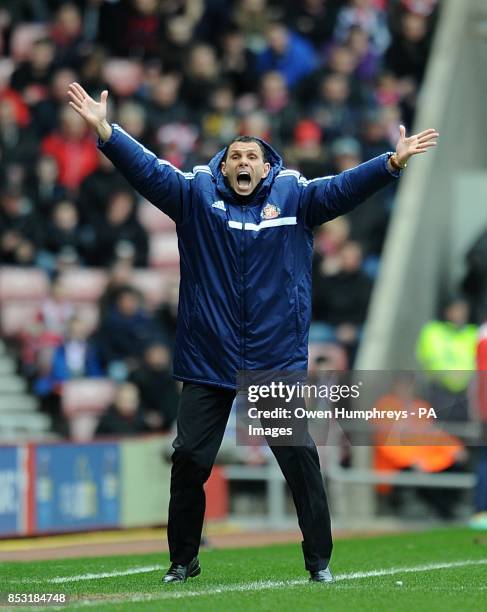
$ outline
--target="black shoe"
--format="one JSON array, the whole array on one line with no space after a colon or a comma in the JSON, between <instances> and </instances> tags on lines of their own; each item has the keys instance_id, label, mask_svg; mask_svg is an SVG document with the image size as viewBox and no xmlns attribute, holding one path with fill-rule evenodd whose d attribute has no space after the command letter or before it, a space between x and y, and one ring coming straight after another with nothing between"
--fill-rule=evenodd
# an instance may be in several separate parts
<instances>
[{"instance_id":1,"label":"black shoe","mask_svg":"<svg viewBox=\"0 0 487 612\"><path fill-rule=\"evenodd\" d=\"M199 562L198 557L196 557L187 565L181 565L174 563L172 563L168 571L165 575L162 580L163 583L184 582L189 578L198 576L201 572L201 568Z\"/></svg>"},{"instance_id":2,"label":"black shoe","mask_svg":"<svg viewBox=\"0 0 487 612\"><path fill-rule=\"evenodd\" d=\"M310 572L310 581L325 583L331 583L335 581L335 580L328 566L327 568L314 572Z\"/></svg>"}]
</instances>

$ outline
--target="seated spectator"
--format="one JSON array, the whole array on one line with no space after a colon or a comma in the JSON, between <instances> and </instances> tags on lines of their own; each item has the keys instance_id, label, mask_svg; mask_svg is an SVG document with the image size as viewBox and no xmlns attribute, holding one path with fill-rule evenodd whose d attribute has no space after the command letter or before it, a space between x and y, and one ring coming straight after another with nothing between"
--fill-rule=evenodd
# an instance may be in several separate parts
<instances>
[{"instance_id":1,"label":"seated spectator","mask_svg":"<svg viewBox=\"0 0 487 612\"><path fill-rule=\"evenodd\" d=\"M0 191L0 260L3 264L18 265L33 265L37 249L41 241L41 226L40 221L29 201L18 188L11 188Z\"/></svg>"},{"instance_id":2,"label":"seated spectator","mask_svg":"<svg viewBox=\"0 0 487 612\"><path fill-rule=\"evenodd\" d=\"M461 297L455 297L447 302L443 310L443 316L441 320L432 320L424 324L420 331L416 346L416 358L431 384L430 393L430 402L443 420L454 421L464 421L468 419L468 402L466 394L469 383L475 369L475 355L478 330L477 326L468 323L469 317L468 303Z\"/></svg>"},{"instance_id":3,"label":"seated spectator","mask_svg":"<svg viewBox=\"0 0 487 612\"><path fill-rule=\"evenodd\" d=\"M67 105L60 113L60 129L43 139L41 147L43 153L53 156L57 161L59 168L59 183L71 191L76 192L84 178L85 178L98 167L98 155L96 144L90 135L88 135L86 125L82 118Z\"/></svg>"},{"instance_id":4,"label":"seated spectator","mask_svg":"<svg viewBox=\"0 0 487 612\"><path fill-rule=\"evenodd\" d=\"M12 88L21 93L24 100L31 106L47 98L49 93L49 85L53 73L55 54L55 47L52 40L48 38L42 38L35 41L28 56L24 61L20 62L12 74L10 80Z\"/></svg>"},{"instance_id":5,"label":"seated spectator","mask_svg":"<svg viewBox=\"0 0 487 612\"><path fill-rule=\"evenodd\" d=\"M338 14L334 32L334 36L337 40L342 42L346 40L352 27L359 26L369 35L375 53L382 54L388 48L390 41L390 33L388 27L385 13L377 9L374 5L372 0L349 0L348 5L341 8Z\"/></svg>"},{"instance_id":6,"label":"seated spectator","mask_svg":"<svg viewBox=\"0 0 487 612\"><path fill-rule=\"evenodd\" d=\"M59 394L62 392L62 383L76 378L99 377L103 376L103 372L97 352L96 346L88 336L85 324L78 316L74 316L70 319L64 340L54 351L51 367L47 376L37 379L34 389L41 396L51 392Z\"/></svg>"},{"instance_id":7,"label":"seated spectator","mask_svg":"<svg viewBox=\"0 0 487 612\"><path fill-rule=\"evenodd\" d=\"M21 164L29 164L33 162L37 154L38 143L35 134L31 128L27 126L23 127L16 122L14 103L9 98L4 99L0 99L0 160L5 164L15 162Z\"/></svg>"},{"instance_id":8,"label":"seated spectator","mask_svg":"<svg viewBox=\"0 0 487 612\"><path fill-rule=\"evenodd\" d=\"M365 321L372 288L372 280L361 270L362 262L362 250L357 243L350 241L342 246L338 259L331 268L327 270L327 259L323 259L320 266L315 267L313 278L313 322L310 334L310 341L337 341L346 346L351 364L360 338L362 327Z\"/></svg>"},{"instance_id":9,"label":"seated spectator","mask_svg":"<svg viewBox=\"0 0 487 612\"><path fill-rule=\"evenodd\" d=\"M358 115L356 111L352 106L350 102L350 89L349 80L344 75L336 73L330 73L323 78L315 95L307 105L308 113L311 118L320 125L326 143L330 143L334 140L343 136L356 134L358 127Z\"/></svg>"},{"instance_id":10,"label":"seated spectator","mask_svg":"<svg viewBox=\"0 0 487 612\"><path fill-rule=\"evenodd\" d=\"M171 358L169 350L163 343L152 343L145 349L141 366L130 375L129 380L135 384L139 390L146 420L152 431L166 431L170 429L175 421L179 399L179 394L177 384L172 377L170 364Z\"/></svg>"},{"instance_id":11,"label":"seated spectator","mask_svg":"<svg viewBox=\"0 0 487 612\"><path fill-rule=\"evenodd\" d=\"M124 287L119 290L113 307L107 312L102 320L97 336L97 342L103 365L106 367L109 376L119 379L125 379L129 373L139 367L144 350L148 343L159 339L164 340L162 331L154 318L144 309L140 293L130 287Z\"/></svg>"},{"instance_id":12,"label":"seated spectator","mask_svg":"<svg viewBox=\"0 0 487 612\"><path fill-rule=\"evenodd\" d=\"M38 259L38 263L52 273L56 267L56 257L62 252L69 248L74 252L78 261L83 262L87 255L94 247L94 235L90 228L84 228L80 225L78 212L76 207L72 201L65 199L57 203L53 209L50 220L46 223L45 236L43 242L43 248Z\"/></svg>"},{"instance_id":13,"label":"seated spectator","mask_svg":"<svg viewBox=\"0 0 487 612\"><path fill-rule=\"evenodd\" d=\"M109 196L105 215L95 229L95 246L90 256L92 265L98 265L102 262L112 262L116 257L117 247L122 243L128 243L132 246L135 256L135 266L147 267L148 255L148 238L147 233L136 217L136 203L135 196L132 190L121 190L113 193Z\"/></svg>"},{"instance_id":14,"label":"seated spectator","mask_svg":"<svg viewBox=\"0 0 487 612\"><path fill-rule=\"evenodd\" d=\"M59 171L56 159L49 155L40 155L33 170L26 178L26 192L34 207L43 217L50 214L54 203L66 196L66 190L58 183Z\"/></svg>"},{"instance_id":15,"label":"seated spectator","mask_svg":"<svg viewBox=\"0 0 487 612\"><path fill-rule=\"evenodd\" d=\"M107 203L112 194L119 191L133 191L129 184L123 177L114 167L111 161L103 154L99 150L98 155L98 167L83 180L80 186L79 194L77 203L82 222L96 227L106 215Z\"/></svg>"},{"instance_id":16,"label":"seated spectator","mask_svg":"<svg viewBox=\"0 0 487 612\"><path fill-rule=\"evenodd\" d=\"M73 305L66 297L65 290L62 281L62 277L57 277L52 280L50 287L49 294L46 299L42 302L37 316L38 320L42 322L45 328L50 331L58 334L60 342L64 336L69 322L75 314L75 310Z\"/></svg>"},{"instance_id":17,"label":"seated spectator","mask_svg":"<svg viewBox=\"0 0 487 612\"><path fill-rule=\"evenodd\" d=\"M95 436L128 436L146 433L150 430L145 422L143 410L140 401L139 393L137 387L132 383L126 382L119 385L115 397L113 404L111 404L101 418L96 430Z\"/></svg>"},{"instance_id":18,"label":"seated spectator","mask_svg":"<svg viewBox=\"0 0 487 612\"><path fill-rule=\"evenodd\" d=\"M196 117L207 108L208 100L220 78L220 68L214 48L208 45L202 44L196 44L190 51L187 65L181 91L183 100L189 107L195 117Z\"/></svg>"},{"instance_id":19,"label":"seated spectator","mask_svg":"<svg viewBox=\"0 0 487 612\"><path fill-rule=\"evenodd\" d=\"M291 140L294 127L296 123L298 115L298 110L291 97L289 89L285 79L281 73L277 71L271 71L264 74L261 79L260 94L260 106L269 116L273 136L272 140L275 146L279 146L283 143Z\"/></svg>"},{"instance_id":20,"label":"seated spectator","mask_svg":"<svg viewBox=\"0 0 487 612\"><path fill-rule=\"evenodd\" d=\"M257 83L255 77L255 65L256 61L255 54L246 46L244 33L235 27L232 27L224 31L221 43L222 47L221 68L223 78L231 84L236 96L255 91Z\"/></svg>"},{"instance_id":21,"label":"seated spectator","mask_svg":"<svg viewBox=\"0 0 487 612\"><path fill-rule=\"evenodd\" d=\"M307 119L303 119L296 124L294 131L294 138L292 147L288 148L286 152L286 158L290 166L294 167L298 170L308 179L329 175L327 164L327 156L324 148L322 145L322 136L321 129L318 124L311 120Z\"/></svg>"},{"instance_id":22,"label":"seated spectator","mask_svg":"<svg viewBox=\"0 0 487 612\"><path fill-rule=\"evenodd\" d=\"M66 91L70 82L77 79L76 73L70 68L59 68L54 72L50 81L49 93L48 96L40 100L32 109L33 119L33 124L39 137L43 138L54 132L58 129L62 110L66 107L67 101Z\"/></svg>"},{"instance_id":23,"label":"seated spectator","mask_svg":"<svg viewBox=\"0 0 487 612\"><path fill-rule=\"evenodd\" d=\"M257 72L261 74L271 71L276 71L282 74L291 90L304 77L312 72L317 67L317 56L313 47L305 38L287 28L284 24L275 22L266 29L267 47L257 57Z\"/></svg>"}]
</instances>

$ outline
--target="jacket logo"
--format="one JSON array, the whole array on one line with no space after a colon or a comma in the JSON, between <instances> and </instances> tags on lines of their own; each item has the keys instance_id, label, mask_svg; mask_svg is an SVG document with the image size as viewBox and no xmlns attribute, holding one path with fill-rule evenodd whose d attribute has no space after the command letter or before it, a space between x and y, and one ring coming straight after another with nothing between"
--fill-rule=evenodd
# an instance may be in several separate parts
<instances>
[{"instance_id":1,"label":"jacket logo","mask_svg":"<svg viewBox=\"0 0 487 612\"><path fill-rule=\"evenodd\" d=\"M272 219L279 217L279 216L281 212L280 208L276 205L269 203L264 206L261 212L261 218L265 220Z\"/></svg>"},{"instance_id":2,"label":"jacket logo","mask_svg":"<svg viewBox=\"0 0 487 612\"><path fill-rule=\"evenodd\" d=\"M212 207L215 208L225 211L226 211L226 208L224 202L220 200L221 201L216 201L212 203Z\"/></svg>"}]
</instances>

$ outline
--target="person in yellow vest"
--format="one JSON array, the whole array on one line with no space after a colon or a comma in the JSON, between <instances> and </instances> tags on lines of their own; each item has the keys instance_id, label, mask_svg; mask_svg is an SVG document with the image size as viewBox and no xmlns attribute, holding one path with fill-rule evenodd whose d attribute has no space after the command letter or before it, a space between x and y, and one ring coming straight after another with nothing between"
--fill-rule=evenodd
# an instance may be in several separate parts
<instances>
[{"instance_id":1,"label":"person in yellow vest","mask_svg":"<svg viewBox=\"0 0 487 612\"><path fill-rule=\"evenodd\" d=\"M477 326L469 323L469 305L463 298L454 298L447 303L444 312L443 320L432 320L425 324L420 332L416 347L416 357L431 384L430 395L430 401L441 420L454 421L463 421L468 420L468 405L466 391L476 369L475 357L478 332Z\"/></svg>"}]
</instances>

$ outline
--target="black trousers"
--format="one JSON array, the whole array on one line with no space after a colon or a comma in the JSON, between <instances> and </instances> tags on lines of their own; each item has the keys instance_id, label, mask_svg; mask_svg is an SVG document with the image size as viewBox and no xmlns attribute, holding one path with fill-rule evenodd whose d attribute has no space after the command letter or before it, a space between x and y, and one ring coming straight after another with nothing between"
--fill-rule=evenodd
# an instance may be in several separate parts
<instances>
[{"instance_id":1,"label":"black trousers","mask_svg":"<svg viewBox=\"0 0 487 612\"><path fill-rule=\"evenodd\" d=\"M177 420L177 436L173 444L173 448L168 529L168 539L171 562L185 565L198 554L205 512L205 494L203 486L209 477L220 446L236 392L203 385L184 383ZM270 446L275 457L291 490L297 513L299 525L303 535L302 547L307 571L315 571L326 568L331 557L332 543L330 516L316 447L310 436L306 446Z\"/></svg>"}]
</instances>

